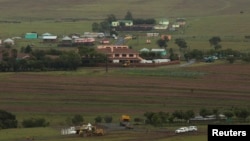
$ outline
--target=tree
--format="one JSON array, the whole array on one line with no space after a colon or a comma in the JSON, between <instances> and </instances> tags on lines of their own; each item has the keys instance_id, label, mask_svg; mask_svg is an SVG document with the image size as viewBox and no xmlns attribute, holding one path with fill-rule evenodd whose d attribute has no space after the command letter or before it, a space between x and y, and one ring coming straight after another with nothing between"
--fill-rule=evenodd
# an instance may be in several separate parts
<instances>
[{"instance_id":1,"label":"tree","mask_svg":"<svg viewBox=\"0 0 250 141\"><path fill-rule=\"evenodd\" d=\"M189 119L194 117L195 115L194 111L193 110L189 110L184 113L184 118L185 120L189 120Z\"/></svg>"},{"instance_id":2,"label":"tree","mask_svg":"<svg viewBox=\"0 0 250 141\"><path fill-rule=\"evenodd\" d=\"M212 113L210 110L203 108L201 109L200 110L199 114L204 117L208 116L206 115L211 115Z\"/></svg>"},{"instance_id":3,"label":"tree","mask_svg":"<svg viewBox=\"0 0 250 141\"><path fill-rule=\"evenodd\" d=\"M195 49L194 49L190 51L188 51L188 52L184 54L185 59L188 60L193 58L194 59L201 60L203 57L203 52L199 50Z\"/></svg>"},{"instance_id":4,"label":"tree","mask_svg":"<svg viewBox=\"0 0 250 141\"><path fill-rule=\"evenodd\" d=\"M179 47L180 51L183 51L185 53L186 50L188 46L187 45L186 41L185 40L181 38L177 38L176 40L175 38L175 45L176 43Z\"/></svg>"},{"instance_id":5,"label":"tree","mask_svg":"<svg viewBox=\"0 0 250 141\"><path fill-rule=\"evenodd\" d=\"M236 117L241 119L246 120L246 118L250 115L250 111L249 113L248 109L244 108L237 108L237 110L236 108L234 112L236 116Z\"/></svg>"},{"instance_id":6,"label":"tree","mask_svg":"<svg viewBox=\"0 0 250 141\"><path fill-rule=\"evenodd\" d=\"M17 50L15 49L11 49L11 56L9 60L9 64L10 64L13 70L13 71L17 71L18 69L17 56Z\"/></svg>"},{"instance_id":7,"label":"tree","mask_svg":"<svg viewBox=\"0 0 250 141\"><path fill-rule=\"evenodd\" d=\"M175 54L173 49L171 47L169 50L170 57L169 55L170 60L174 61L172 60L178 60L179 58L178 54Z\"/></svg>"},{"instance_id":8,"label":"tree","mask_svg":"<svg viewBox=\"0 0 250 141\"><path fill-rule=\"evenodd\" d=\"M0 110L0 129L16 128L17 128L18 121L16 120L16 116L11 113L8 112L4 110Z\"/></svg>"},{"instance_id":9,"label":"tree","mask_svg":"<svg viewBox=\"0 0 250 141\"><path fill-rule=\"evenodd\" d=\"M225 59L231 64L233 64L235 62L236 58L233 56L229 56Z\"/></svg>"},{"instance_id":10,"label":"tree","mask_svg":"<svg viewBox=\"0 0 250 141\"><path fill-rule=\"evenodd\" d=\"M181 110L176 110L178 111L174 111L172 114L172 116L178 119L184 119L184 112Z\"/></svg>"},{"instance_id":11,"label":"tree","mask_svg":"<svg viewBox=\"0 0 250 141\"><path fill-rule=\"evenodd\" d=\"M22 122L23 127L27 128L36 127L45 127L49 125L49 121L48 123L44 118L30 118L28 119L24 119Z\"/></svg>"},{"instance_id":12,"label":"tree","mask_svg":"<svg viewBox=\"0 0 250 141\"><path fill-rule=\"evenodd\" d=\"M34 50L33 52L32 50L32 55L36 57L35 58L38 60L40 60L44 59L45 55L46 55L44 50Z\"/></svg>"},{"instance_id":13,"label":"tree","mask_svg":"<svg viewBox=\"0 0 250 141\"><path fill-rule=\"evenodd\" d=\"M73 120L71 120L74 125L79 125L83 123L84 119L81 115L78 114L76 115L71 119Z\"/></svg>"},{"instance_id":14,"label":"tree","mask_svg":"<svg viewBox=\"0 0 250 141\"><path fill-rule=\"evenodd\" d=\"M228 110L223 113L227 118L232 118L234 115L233 111L230 111Z\"/></svg>"},{"instance_id":15,"label":"tree","mask_svg":"<svg viewBox=\"0 0 250 141\"><path fill-rule=\"evenodd\" d=\"M163 40L162 38L157 40L157 43L159 47L167 49L166 48L168 47L167 43L169 40L166 36Z\"/></svg>"},{"instance_id":16,"label":"tree","mask_svg":"<svg viewBox=\"0 0 250 141\"><path fill-rule=\"evenodd\" d=\"M64 53L61 55L60 54L60 58L64 64L64 69L74 70L78 70L77 69L81 64L81 58L79 54L72 51Z\"/></svg>"},{"instance_id":17,"label":"tree","mask_svg":"<svg viewBox=\"0 0 250 141\"><path fill-rule=\"evenodd\" d=\"M106 21L104 21L100 23L99 26L99 31L104 32L110 31L110 24Z\"/></svg>"},{"instance_id":18,"label":"tree","mask_svg":"<svg viewBox=\"0 0 250 141\"><path fill-rule=\"evenodd\" d=\"M31 53L32 51L32 49L30 45L27 45L25 49L24 47L24 53Z\"/></svg>"},{"instance_id":19,"label":"tree","mask_svg":"<svg viewBox=\"0 0 250 141\"><path fill-rule=\"evenodd\" d=\"M144 113L145 118L146 116L146 123L149 124L156 126L159 126L163 124L168 122L169 118L169 113L161 112L156 113L152 112L146 112L147 113Z\"/></svg>"},{"instance_id":20,"label":"tree","mask_svg":"<svg viewBox=\"0 0 250 141\"><path fill-rule=\"evenodd\" d=\"M95 22L92 24L92 31L94 32L98 32L99 30L99 23Z\"/></svg>"},{"instance_id":21,"label":"tree","mask_svg":"<svg viewBox=\"0 0 250 141\"><path fill-rule=\"evenodd\" d=\"M115 15L111 14L109 15L108 15L106 19L104 20L110 24L114 21L118 20L117 19Z\"/></svg>"},{"instance_id":22,"label":"tree","mask_svg":"<svg viewBox=\"0 0 250 141\"><path fill-rule=\"evenodd\" d=\"M219 43L221 42L221 38L217 36L215 36L211 38L210 37L209 42L212 47L214 47L215 50L222 48L222 47Z\"/></svg>"},{"instance_id":23,"label":"tree","mask_svg":"<svg viewBox=\"0 0 250 141\"><path fill-rule=\"evenodd\" d=\"M112 123L113 118L111 117L113 116L105 116L104 119L105 123Z\"/></svg>"},{"instance_id":24,"label":"tree","mask_svg":"<svg viewBox=\"0 0 250 141\"><path fill-rule=\"evenodd\" d=\"M127 20L133 20L133 17L131 12L129 11L128 11L125 16L124 19Z\"/></svg>"},{"instance_id":25,"label":"tree","mask_svg":"<svg viewBox=\"0 0 250 141\"><path fill-rule=\"evenodd\" d=\"M101 116L97 116L95 119L95 123L101 123L103 119Z\"/></svg>"}]
</instances>

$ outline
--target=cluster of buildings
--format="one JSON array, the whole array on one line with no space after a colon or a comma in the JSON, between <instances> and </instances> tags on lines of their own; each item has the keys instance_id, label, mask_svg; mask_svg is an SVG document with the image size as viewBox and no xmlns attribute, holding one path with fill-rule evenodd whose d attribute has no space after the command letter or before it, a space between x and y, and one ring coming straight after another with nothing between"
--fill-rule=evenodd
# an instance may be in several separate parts
<instances>
[{"instance_id":1,"label":"cluster of buildings","mask_svg":"<svg viewBox=\"0 0 250 141\"><path fill-rule=\"evenodd\" d=\"M59 45L57 46L66 47L84 45L94 45L97 40L101 43L95 48L98 52L106 54L108 58L110 63L122 63L126 62L135 63L162 63L169 62L169 59L163 59L145 60L138 55L142 52L152 52L159 53L163 56L166 56L167 52L165 49L150 49L144 48L139 51L134 50L129 48L127 45L117 44L111 45L109 39L105 38L106 36L104 33L86 32L82 35L78 34L70 34L72 35L62 37L59 39L57 35L53 35L49 33L45 33L40 35L35 32L31 32L24 35L24 39L30 40L31 39L41 39L42 43L56 43ZM138 26L133 24L133 21L129 20L120 20L112 22L112 27L120 27L121 23L125 27L129 29L147 29L145 30L152 29L159 30L174 29L186 25L186 20L181 18L176 20L176 22L171 24L168 19L163 19L159 20L158 24L152 26L144 25ZM5 44L14 45L15 43L14 39L8 38L2 42L0 39L0 45ZM146 33L146 37L159 37L159 33L154 32L150 33ZM161 35L161 38L166 38L171 39L171 35ZM151 43L151 41L147 39L147 43Z\"/></svg>"},{"instance_id":2,"label":"cluster of buildings","mask_svg":"<svg viewBox=\"0 0 250 141\"><path fill-rule=\"evenodd\" d=\"M34 32L30 33L26 33L24 36L25 39L41 39L43 43L58 43L58 46L68 46L66 47L73 46L77 46L81 44L88 44L93 45L98 37L101 43L96 47L96 51L100 53L104 53L107 56L110 63L119 64L123 64L127 62L134 64L139 63L147 64L152 63L163 63L171 61L168 59L164 59L146 60L140 57L140 53L145 52L153 52L161 54L164 57L167 53L165 49L159 49L155 48L150 50L146 48L144 48L139 51L134 50L125 45L110 44L108 39L104 38L104 34L100 33L89 33L91 32L86 33L81 36L74 34L73 35L61 37L59 42L58 36L50 34L51 33L45 33L39 36L37 33ZM15 44L14 39L8 39L4 40L4 43L9 43L7 44L13 45Z\"/></svg>"},{"instance_id":3,"label":"cluster of buildings","mask_svg":"<svg viewBox=\"0 0 250 141\"><path fill-rule=\"evenodd\" d=\"M118 20L111 23L111 27L112 27L118 31L120 30L135 31L139 30L142 31L159 30L165 30L174 31L179 30L177 29L186 25L186 19L184 18L178 18L173 22L171 22L167 19L160 19L157 24L153 25L144 25L146 24L140 25L135 25L132 20Z\"/></svg>"}]
</instances>

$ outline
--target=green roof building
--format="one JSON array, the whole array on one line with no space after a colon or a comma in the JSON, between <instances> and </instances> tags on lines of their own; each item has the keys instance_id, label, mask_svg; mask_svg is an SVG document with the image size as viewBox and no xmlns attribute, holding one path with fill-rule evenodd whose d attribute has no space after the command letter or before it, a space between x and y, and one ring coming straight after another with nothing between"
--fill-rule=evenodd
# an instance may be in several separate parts
<instances>
[{"instance_id":1,"label":"green roof building","mask_svg":"<svg viewBox=\"0 0 250 141\"><path fill-rule=\"evenodd\" d=\"M37 39L38 38L38 34L36 33L26 33L25 35L25 39Z\"/></svg>"}]
</instances>

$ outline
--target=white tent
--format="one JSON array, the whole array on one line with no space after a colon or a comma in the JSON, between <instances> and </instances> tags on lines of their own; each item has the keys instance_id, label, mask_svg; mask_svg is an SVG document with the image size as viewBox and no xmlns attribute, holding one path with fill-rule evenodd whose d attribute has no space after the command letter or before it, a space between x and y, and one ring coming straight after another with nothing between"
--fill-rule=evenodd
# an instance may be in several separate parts
<instances>
[{"instance_id":1,"label":"white tent","mask_svg":"<svg viewBox=\"0 0 250 141\"><path fill-rule=\"evenodd\" d=\"M6 39L2 42L6 44L14 45L14 40L13 40L9 38L7 39Z\"/></svg>"}]
</instances>

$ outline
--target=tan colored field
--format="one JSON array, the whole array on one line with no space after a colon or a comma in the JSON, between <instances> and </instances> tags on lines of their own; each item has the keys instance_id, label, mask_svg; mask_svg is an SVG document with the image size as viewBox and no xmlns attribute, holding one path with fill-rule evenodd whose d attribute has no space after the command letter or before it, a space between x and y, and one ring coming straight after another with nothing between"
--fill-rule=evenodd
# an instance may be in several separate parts
<instances>
[{"instance_id":1,"label":"tan colored field","mask_svg":"<svg viewBox=\"0 0 250 141\"><path fill-rule=\"evenodd\" d=\"M56 75L52 75L52 73L11 73L1 74L0 91L1 100L0 108L13 112L24 113L38 113L42 112L49 113L87 113L91 115L106 114L119 114L126 113L139 115L149 111L164 111L169 112L177 110L184 110L191 109L198 111L201 107L210 108L229 108L232 106L249 106L250 95L250 72L249 74L250 65L234 64L224 64L222 65L212 65L184 68L183 69L194 71L206 72L207 74L198 78L180 78L166 77L144 76L138 76L124 75L112 73L112 68L108 74L103 73L104 69L100 70L89 70L89 74L79 75L60 74Z\"/></svg>"}]
</instances>

